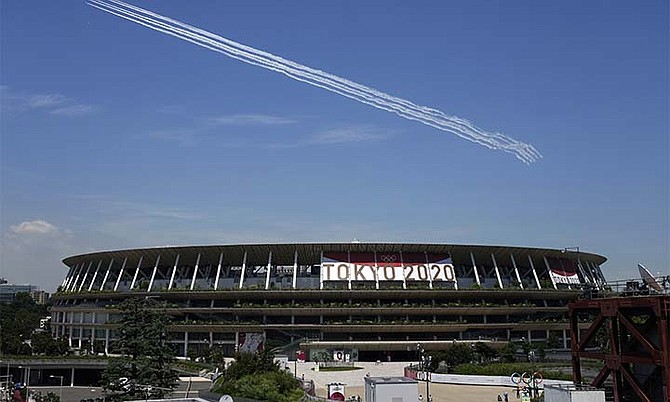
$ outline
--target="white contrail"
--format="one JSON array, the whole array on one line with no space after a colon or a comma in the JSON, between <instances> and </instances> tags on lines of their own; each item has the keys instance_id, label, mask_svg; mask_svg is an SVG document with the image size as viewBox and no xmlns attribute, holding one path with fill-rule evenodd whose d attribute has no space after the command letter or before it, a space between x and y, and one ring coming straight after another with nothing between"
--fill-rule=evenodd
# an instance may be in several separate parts
<instances>
[{"instance_id":1,"label":"white contrail","mask_svg":"<svg viewBox=\"0 0 670 402\"><path fill-rule=\"evenodd\" d=\"M501 150L512 154L527 165L542 157L532 145L526 144L499 133L486 132L464 119L447 115L441 111L428 107L417 105L409 101L316 69L311 68L280 57L233 41L181 22L117 0L87 0L87 4L130 21L226 55L235 59L281 73L293 79L313 85L383 110L389 111L407 119L414 120L495 150Z\"/></svg>"}]
</instances>

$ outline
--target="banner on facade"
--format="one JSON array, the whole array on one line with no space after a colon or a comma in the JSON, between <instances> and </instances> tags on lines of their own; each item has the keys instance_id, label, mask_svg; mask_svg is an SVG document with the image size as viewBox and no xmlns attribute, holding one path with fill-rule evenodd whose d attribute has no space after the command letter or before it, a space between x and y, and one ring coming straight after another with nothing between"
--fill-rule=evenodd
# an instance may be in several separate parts
<instances>
[{"instance_id":1,"label":"banner on facade","mask_svg":"<svg viewBox=\"0 0 670 402\"><path fill-rule=\"evenodd\" d=\"M256 353L263 350L265 339L264 333L238 332L238 352L245 352Z\"/></svg>"},{"instance_id":2,"label":"banner on facade","mask_svg":"<svg viewBox=\"0 0 670 402\"><path fill-rule=\"evenodd\" d=\"M435 282L442 281L455 281L454 268L449 254L403 253L345 253L324 253L321 263L321 281L431 281Z\"/></svg>"},{"instance_id":3,"label":"banner on facade","mask_svg":"<svg viewBox=\"0 0 670 402\"><path fill-rule=\"evenodd\" d=\"M560 283L565 284L581 284L576 270L576 266L573 260L557 258L547 258L547 262L549 266L549 272L554 282L558 284Z\"/></svg>"}]
</instances>

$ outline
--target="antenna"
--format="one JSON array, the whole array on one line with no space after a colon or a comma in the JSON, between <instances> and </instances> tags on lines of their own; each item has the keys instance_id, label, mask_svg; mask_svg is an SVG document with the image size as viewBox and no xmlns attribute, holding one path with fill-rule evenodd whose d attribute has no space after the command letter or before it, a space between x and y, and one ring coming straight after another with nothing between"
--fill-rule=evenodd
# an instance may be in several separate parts
<instances>
[{"instance_id":1,"label":"antenna","mask_svg":"<svg viewBox=\"0 0 670 402\"><path fill-rule=\"evenodd\" d=\"M642 264L638 263L638 267L641 277L646 284L651 288L661 293L663 293L663 289L653 276Z\"/></svg>"}]
</instances>

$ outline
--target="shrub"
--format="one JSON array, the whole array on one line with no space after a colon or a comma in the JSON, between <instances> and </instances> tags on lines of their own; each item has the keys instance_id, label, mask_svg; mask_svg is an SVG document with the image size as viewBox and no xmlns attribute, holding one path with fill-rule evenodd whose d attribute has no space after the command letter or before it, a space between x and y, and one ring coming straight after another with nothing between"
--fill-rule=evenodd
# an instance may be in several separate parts
<instances>
[{"instance_id":1,"label":"shrub","mask_svg":"<svg viewBox=\"0 0 670 402\"><path fill-rule=\"evenodd\" d=\"M487 365L467 364L459 365L455 367L453 372L456 374L475 375L508 376L515 372L520 373L528 372L531 373L539 371L545 379L564 380L572 380L572 375L568 373L564 373L556 370L547 370L543 368L558 367L557 365L542 365L519 363L495 363Z\"/></svg>"},{"instance_id":2,"label":"shrub","mask_svg":"<svg viewBox=\"0 0 670 402\"><path fill-rule=\"evenodd\" d=\"M231 364L217 381L213 388L214 392L235 396L256 399L271 402L291 402L298 401L305 395L300 383L293 375L280 369L278 364L274 362L272 354L265 351L256 354L248 353L236 353L236 361Z\"/></svg>"}]
</instances>

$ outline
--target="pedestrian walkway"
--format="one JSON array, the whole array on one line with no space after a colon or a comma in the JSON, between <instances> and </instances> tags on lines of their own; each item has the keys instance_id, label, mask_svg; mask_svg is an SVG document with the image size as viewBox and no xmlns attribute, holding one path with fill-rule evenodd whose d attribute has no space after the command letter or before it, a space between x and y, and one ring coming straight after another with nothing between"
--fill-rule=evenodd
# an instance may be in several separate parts
<instances>
[{"instance_id":1,"label":"pedestrian walkway","mask_svg":"<svg viewBox=\"0 0 670 402\"><path fill-rule=\"evenodd\" d=\"M409 362L384 362L380 363L370 362L356 362L355 366L362 368L358 370L335 372L317 372L312 369L317 365L313 362L305 362L293 367L296 371L299 378L304 375L305 380L313 380L315 384L317 395L323 397L327 397L327 384L332 383L341 383L346 384L345 391L347 397L358 395L364 397L364 378L368 372L371 377L395 377L404 375L404 368L410 364ZM502 395L506 391L511 394L511 388L488 386L474 386L430 383L430 391L433 397L433 402L492 402L497 401L497 396ZM419 393L425 396L423 401L427 401L426 386L425 382L419 382Z\"/></svg>"}]
</instances>

